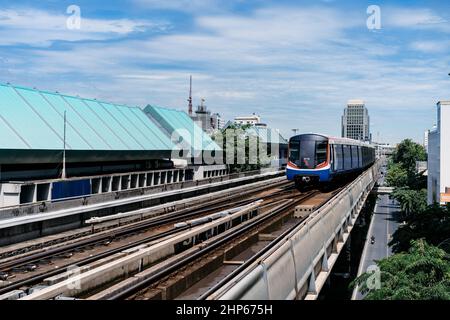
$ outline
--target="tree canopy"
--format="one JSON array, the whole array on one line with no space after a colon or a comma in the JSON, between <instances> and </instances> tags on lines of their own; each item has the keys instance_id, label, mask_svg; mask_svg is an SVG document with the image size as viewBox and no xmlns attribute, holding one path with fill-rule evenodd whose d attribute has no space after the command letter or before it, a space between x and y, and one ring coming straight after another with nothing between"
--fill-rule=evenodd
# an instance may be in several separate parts
<instances>
[{"instance_id":1,"label":"tree canopy","mask_svg":"<svg viewBox=\"0 0 450 320\"><path fill-rule=\"evenodd\" d=\"M411 241L423 238L430 244L437 246L446 240L450 238L450 206L444 207L434 204L436 205L429 206L422 210L415 210L408 216L405 219L406 224L400 226L394 234L390 243L394 252L400 252L408 250L411 246Z\"/></svg>"},{"instance_id":2,"label":"tree canopy","mask_svg":"<svg viewBox=\"0 0 450 320\"><path fill-rule=\"evenodd\" d=\"M400 206L405 224L400 225L389 244L396 254L377 262L381 282L378 287L368 286L377 274L366 273L357 278L352 284L359 285L363 293L367 293L365 299L374 300L396 300L400 299L411 300L450 300L450 206L444 207L437 205L427 206L426 177L416 172L416 161L426 161L426 155L425 148L407 138L399 144L389 162L386 181L389 185L395 187L391 197L397 200Z\"/></svg>"},{"instance_id":3,"label":"tree canopy","mask_svg":"<svg viewBox=\"0 0 450 320\"><path fill-rule=\"evenodd\" d=\"M426 177L416 172L416 161L426 161L427 157L425 149L422 145L416 143L409 139L405 139L399 144L395 150L388 164L388 171L386 177L386 181L389 186L402 188L407 187L414 190L419 190L427 187L426 184Z\"/></svg>"},{"instance_id":4,"label":"tree canopy","mask_svg":"<svg viewBox=\"0 0 450 320\"><path fill-rule=\"evenodd\" d=\"M450 262L449 258L444 251L428 244L424 240L412 241L412 246L407 253L400 253L376 262L380 271L379 276L380 283L378 287L373 285L373 281L377 281L376 274L370 273L363 274L352 283L353 287L358 284L362 293L368 295L364 296L366 300L450 300Z\"/></svg>"},{"instance_id":5,"label":"tree canopy","mask_svg":"<svg viewBox=\"0 0 450 320\"><path fill-rule=\"evenodd\" d=\"M390 163L388 169L388 171L386 175L386 181L389 186L396 187L404 187L408 186L409 179L407 170L403 168L401 164L394 163Z\"/></svg>"},{"instance_id":6,"label":"tree canopy","mask_svg":"<svg viewBox=\"0 0 450 320\"><path fill-rule=\"evenodd\" d=\"M396 199L400 205L401 210L403 214L403 218L407 217L415 213L419 213L423 211L427 208L427 189L415 190L411 189L408 187L404 187L400 188L395 188L393 192L390 197Z\"/></svg>"},{"instance_id":7,"label":"tree canopy","mask_svg":"<svg viewBox=\"0 0 450 320\"><path fill-rule=\"evenodd\" d=\"M416 161L427 161L427 156L425 148L421 145L412 141L411 139L405 139L398 145L393 154L392 157L393 162L399 164L406 170L410 172L415 172L416 165Z\"/></svg>"},{"instance_id":8,"label":"tree canopy","mask_svg":"<svg viewBox=\"0 0 450 320\"><path fill-rule=\"evenodd\" d=\"M420 145L411 141L410 139L406 139L399 144L396 149L388 164L388 171L386 175L386 181L388 185L395 188L391 197L397 200L399 204L404 218L414 213L422 212L427 206L427 185L426 176L416 172L416 161L421 161L426 160L426 156L425 149Z\"/></svg>"}]
</instances>

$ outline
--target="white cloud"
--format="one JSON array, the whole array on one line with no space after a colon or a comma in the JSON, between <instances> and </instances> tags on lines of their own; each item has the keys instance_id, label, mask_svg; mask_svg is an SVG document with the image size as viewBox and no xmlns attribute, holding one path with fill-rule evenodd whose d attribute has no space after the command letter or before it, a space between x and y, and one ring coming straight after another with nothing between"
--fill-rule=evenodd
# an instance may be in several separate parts
<instances>
[{"instance_id":1,"label":"white cloud","mask_svg":"<svg viewBox=\"0 0 450 320\"><path fill-rule=\"evenodd\" d=\"M365 99L374 123L373 130L397 139L418 129L419 135L427 126L427 116L432 120L435 101L447 94L445 80L438 75L450 65L449 58L401 59L389 60L390 56L394 56L403 48L372 40L377 36L369 32L366 37L358 37L352 32L355 27L365 28L364 19L356 19L351 12L343 12L328 8L274 8L270 10L256 10L248 15L203 15L196 18L193 32L180 32L160 35L139 40L101 43L81 43L63 50L33 50L12 70L18 79L27 79L32 87L37 83L43 88L141 106L152 103L185 110L190 73L194 75L194 99L198 104L200 97L206 97L207 105L215 112L221 112L227 120L239 114L259 113L272 127L281 129L287 136L292 128L300 127L302 131L319 131L331 134L339 134L340 116L347 100L358 96ZM419 118L407 117L422 112Z\"/></svg>"},{"instance_id":2,"label":"white cloud","mask_svg":"<svg viewBox=\"0 0 450 320\"><path fill-rule=\"evenodd\" d=\"M269 42L272 44L287 46L300 43L325 40L331 40L341 36L343 30L357 25L354 20L333 10L325 8L309 8L301 10L297 10L290 8L259 9L252 15L247 17L231 16L210 16L198 18L198 25L210 31L215 32L222 37L229 39L234 39L255 42Z\"/></svg>"},{"instance_id":3,"label":"white cloud","mask_svg":"<svg viewBox=\"0 0 450 320\"><path fill-rule=\"evenodd\" d=\"M133 2L141 7L146 8L152 9L173 10L177 11L190 12L200 14L213 11L218 11L229 6L234 2L241 2L245 0L198 0L133 0Z\"/></svg>"},{"instance_id":4,"label":"white cloud","mask_svg":"<svg viewBox=\"0 0 450 320\"><path fill-rule=\"evenodd\" d=\"M410 47L414 50L426 53L442 53L448 51L450 48L450 42L440 41L415 41L411 43Z\"/></svg>"},{"instance_id":5,"label":"white cloud","mask_svg":"<svg viewBox=\"0 0 450 320\"><path fill-rule=\"evenodd\" d=\"M25 44L31 45L48 46L54 41L59 40L70 41L93 40L104 40L124 36L136 32L142 32L149 29L166 28L167 24L158 24L148 21L124 19L114 19L110 20L102 19L92 19L83 17L83 11L81 11L81 20L80 29L71 29L67 28L67 21L70 15L59 14L35 9L5 9L0 11L0 45Z\"/></svg>"},{"instance_id":6,"label":"white cloud","mask_svg":"<svg viewBox=\"0 0 450 320\"><path fill-rule=\"evenodd\" d=\"M154 81L152 80L161 81L186 80L186 72L180 72L166 71L164 72L152 72L128 74L121 74L117 75L117 78L130 79L139 80L143 80ZM211 76L199 73L190 73L194 78L198 80L204 80L211 79Z\"/></svg>"},{"instance_id":7,"label":"white cloud","mask_svg":"<svg viewBox=\"0 0 450 320\"><path fill-rule=\"evenodd\" d=\"M450 32L450 22L432 10L427 8L395 8L389 7L385 9L382 9L382 20L387 26L416 29L425 29L446 32Z\"/></svg>"}]
</instances>

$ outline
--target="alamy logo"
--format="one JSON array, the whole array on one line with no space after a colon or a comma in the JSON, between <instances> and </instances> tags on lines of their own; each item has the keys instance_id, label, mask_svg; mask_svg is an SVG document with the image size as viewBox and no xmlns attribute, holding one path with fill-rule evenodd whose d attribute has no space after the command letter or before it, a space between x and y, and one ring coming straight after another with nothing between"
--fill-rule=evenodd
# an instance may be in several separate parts
<instances>
[{"instance_id":1,"label":"alamy logo","mask_svg":"<svg viewBox=\"0 0 450 320\"><path fill-rule=\"evenodd\" d=\"M66 25L69 30L77 30L81 29L81 10L79 6L75 5L71 5L67 7L66 12L66 13L71 15L66 19Z\"/></svg>"},{"instance_id":2,"label":"alamy logo","mask_svg":"<svg viewBox=\"0 0 450 320\"><path fill-rule=\"evenodd\" d=\"M80 290L81 288L81 282L79 278L79 276L81 273L81 268L76 265L72 265L68 267L67 268L67 272L70 281L67 284L67 288L71 290Z\"/></svg>"},{"instance_id":3,"label":"alamy logo","mask_svg":"<svg viewBox=\"0 0 450 320\"><path fill-rule=\"evenodd\" d=\"M367 288L370 290L376 290L381 288L381 272L378 266L376 265L370 265L367 269L367 273L370 274L366 281Z\"/></svg>"},{"instance_id":4,"label":"alamy logo","mask_svg":"<svg viewBox=\"0 0 450 320\"><path fill-rule=\"evenodd\" d=\"M367 19L366 24L368 29L371 30L377 30L381 29L381 10L379 6L377 5L369 5L367 9L367 13L369 16Z\"/></svg>"}]
</instances>

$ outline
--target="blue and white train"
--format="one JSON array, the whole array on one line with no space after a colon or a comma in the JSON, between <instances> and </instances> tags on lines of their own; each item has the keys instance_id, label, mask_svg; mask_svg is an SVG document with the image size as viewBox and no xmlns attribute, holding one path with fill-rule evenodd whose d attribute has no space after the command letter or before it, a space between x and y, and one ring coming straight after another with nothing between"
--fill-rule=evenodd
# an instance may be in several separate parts
<instances>
[{"instance_id":1,"label":"blue and white train","mask_svg":"<svg viewBox=\"0 0 450 320\"><path fill-rule=\"evenodd\" d=\"M308 185L326 184L338 178L342 178L362 171L371 165L375 162L375 148L369 144L352 139L331 137L318 134L302 134L291 137L289 141L289 157L286 171L287 179L291 181L295 181L296 187L300 189Z\"/></svg>"}]
</instances>

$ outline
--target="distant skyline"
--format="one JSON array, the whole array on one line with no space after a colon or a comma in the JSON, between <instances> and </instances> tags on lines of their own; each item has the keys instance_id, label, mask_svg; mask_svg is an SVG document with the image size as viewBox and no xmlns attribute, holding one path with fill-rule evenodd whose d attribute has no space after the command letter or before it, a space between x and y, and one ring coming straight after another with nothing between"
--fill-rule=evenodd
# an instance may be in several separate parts
<instances>
[{"instance_id":1,"label":"distant skyline","mask_svg":"<svg viewBox=\"0 0 450 320\"><path fill-rule=\"evenodd\" d=\"M0 81L47 90L143 107L152 104L187 111L190 74L193 78L194 109L204 97L210 110L221 114L224 119L232 120L235 116L257 114L272 128L278 128L285 137L292 135L291 129L299 128L301 132L316 132L340 136L342 115L348 99L363 99L369 111L373 140L379 131L381 141L394 143L408 137L422 143L424 130L431 129L436 120L436 102L450 98L450 1L393 1L289 0L177 0L81 1L0 1ZM375 4L380 10L380 25L369 29L374 13L367 8ZM78 7L81 11L79 26L76 11Z\"/></svg>"}]
</instances>

